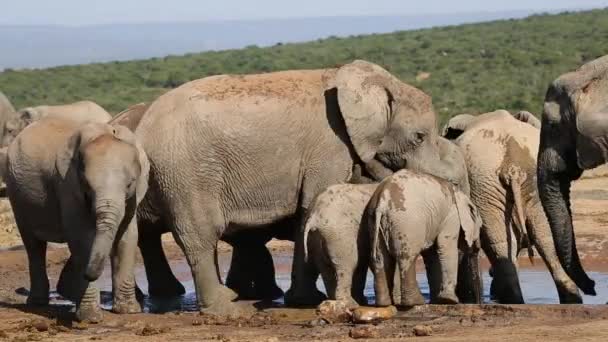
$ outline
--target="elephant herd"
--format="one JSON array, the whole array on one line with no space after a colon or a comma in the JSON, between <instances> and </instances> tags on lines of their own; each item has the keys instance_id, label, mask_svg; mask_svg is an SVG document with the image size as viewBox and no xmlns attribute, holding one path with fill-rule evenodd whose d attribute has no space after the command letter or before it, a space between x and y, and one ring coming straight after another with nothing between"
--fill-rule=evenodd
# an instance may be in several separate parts
<instances>
[{"instance_id":1,"label":"elephant herd","mask_svg":"<svg viewBox=\"0 0 608 342\"><path fill-rule=\"evenodd\" d=\"M15 111L4 96L0 96L2 135L2 175L28 257L31 285L28 305L48 305L50 289L44 262L47 242L66 242L71 254L58 279L57 292L76 303L78 320L101 321L97 281L108 259L111 265L114 313L140 312L134 273L138 245L143 258L151 296L180 296L185 290L173 274L162 248L161 234L171 232L191 268L199 309L209 314L238 315L245 309L236 299L275 299L284 295L274 279L274 264L265 244L273 238L295 241L291 285L284 298L287 306L317 305L325 299L344 301L349 307L369 304L363 293L368 269L373 272L377 306L425 304L415 278L415 261L422 255L428 277L432 303L480 303L482 291L478 252L482 250L491 263L491 296L500 303L524 303L519 281L517 258L521 251L538 252L553 276L561 303L582 303L580 291L595 295L594 284L582 268L574 240L569 195L569 184L585 170L608 161L608 55L554 80L546 95L542 121L525 111L512 114L503 110L477 115L461 114L452 118L440 132L431 98L375 64L360 60L331 69L284 71L253 75L218 75L192 81L167 92L149 104L138 104L113 117L89 100L62 106L41 106ZM224 285L219 273L217 244L220 239L233 245L231 266ZM319 274L325 285L325 295L315 287Z\"/></svg>"}]
</instances>

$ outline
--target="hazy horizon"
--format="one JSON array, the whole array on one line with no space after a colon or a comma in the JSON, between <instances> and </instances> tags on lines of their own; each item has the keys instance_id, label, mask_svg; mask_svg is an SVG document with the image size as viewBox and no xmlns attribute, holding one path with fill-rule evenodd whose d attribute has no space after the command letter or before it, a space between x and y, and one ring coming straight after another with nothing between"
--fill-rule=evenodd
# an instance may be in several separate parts
<instances>
[{"instance_id":1,"label":"hazy horizon","mask_svg":"<svg viewBox=\"0 0 608 342\"><path fill-rule=\"evenodd\" d=\"M304 18L331 17L435 15L439 14L456 15L463 13L484 12L532 11L536 12L575 9L603 8L608 6L608 0L539 0L535 1L523 0L512 0L507 3L497 3L484 0L461 0L457 2L446 2L442 0L411 1L407 0L334 0L312 0L294 3L282 0L261 0L254 2L247 0L226 0L219 2L192 0L175 0L169 4L166 0L129 1L119 0L106 0L102 2L87 2L79 0L58 0L41 2L40 0L22 0L3 4L3 10L0 14L0 25L36 26L59 25L67 26L148 23L187 22L202 22L236 20L266 20Z\"/></svg>"}]
</instances>

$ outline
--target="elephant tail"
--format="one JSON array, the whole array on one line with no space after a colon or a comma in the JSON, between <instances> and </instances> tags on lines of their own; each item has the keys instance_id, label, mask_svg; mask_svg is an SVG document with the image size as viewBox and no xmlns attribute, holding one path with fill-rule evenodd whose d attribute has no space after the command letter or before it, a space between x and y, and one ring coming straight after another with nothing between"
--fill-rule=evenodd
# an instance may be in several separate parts
<instances>
[{"instance_id":1,"label":"elephant tail","mask_svg":"<svg viewBox=\"0 0 608 342\"><path fill-rule=\"evenodd\" d=\"M309 233L314 225L312 221L315 219L311 217L309 217L304 227L303 236L304 257L304 261L308 263L308 237Z\"/></svg>"},{"instance_id":2,"label":"elephant tail","mask_svg":"<svg viewBox=\"0 0 608 342\"><path fill-rule=\"evenodd\" d=\"M532 244L529 237L530 236L526 222L526 217L522 197L521 187L527 177L519 168L514 166L509 169L507 178L506 180L510 187L514 201L513 212L511 217L515 218L515 226L519 234L520 243L526 243L527 245L528 256L531 263L534 264L534 252Z\"/></svg>"}]
</instances>

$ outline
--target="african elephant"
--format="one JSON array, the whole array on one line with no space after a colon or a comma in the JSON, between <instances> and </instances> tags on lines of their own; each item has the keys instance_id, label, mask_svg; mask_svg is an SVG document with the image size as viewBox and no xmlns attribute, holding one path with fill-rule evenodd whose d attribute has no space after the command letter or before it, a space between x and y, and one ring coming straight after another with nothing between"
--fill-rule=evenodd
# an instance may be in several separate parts
<instances>
[{"instance_id":1,"label":"african elephant","mask_svg":"<svg viewBox=\"0 0 608 342\"><path fill-rule=\"evenodd\" d=\"M537 167L538 187L542 204L548 218L559 259L565 270L583 292L589 295L595 295L595 283L585 272L580 261L575 241L570 204L570 183L579 178L584 170L591 169L608 161L608 91L608 54L583 65L578 70L561 75L549 87L545 97Z\"/></svg>"},{"instance_id":2,"label":"african elephant","mask_svg":"<svg viewBox=\"0 0 608 342\"><path fill-rule=\"evenodd\" d=\"M232 259L226 281L227 286L237 292L240 299L275 299L283 296L283 292L276 283L272 257L265 244L274 237L278 235L273 232L278 228L268 227L266 234L258 231L242 231L230 236L222 236L222 239L233 246ZM169 231L166 225L156 225L154 231L148 227L146 233L139 234L139 246L143 257L148 283L148 293L154 297L170 297L185 294L185 289L172 272L162 247L161 235ZM150 104L141 103L132 106L116 115L110 122L113 125L122 125L134 132Z\"/></svg>"},{"instance_id":3,"label":"african elephant","mask_svg":"<svg viewBox=\"0 0 608 342\"><path fill-rule=\"evenodd\" d=\"M148 182L149 162L143 150L136 141L134 134L124 127L92 122L82 123L74 120L46 117L25 128L8 149L7 193L15 215L16 222L28 255L31 285L31 290L27 302L31 304L48 304L49 284L46 271L45 258L47 242L67 242L71 255L61 273L56 291L77 304L77 319L99 321L102 317L99 301L99 290L84 275L94 274L96 279L102 272L106 258L111 255L113 299L113 311L120 313L140 312L135 296L134 268L137 239L137 224L134 218L136 207L146 193Z\"/></svg>"},{"instance_id":4,"label":"african elephant","mask_svg":"<svg viewBox=\"0 0 608 342\"><path fill-rule=\"evenodd\" d=\"M518 120L527 123L532 126L540 130L541 127L541 123L539 119L534 116L533 114L527 111L520 111L512 115Z\"/></svg>"},{"instance_id":5,"label":"african elephant","mask_svg":"<svg viewBox=\"0 0 608 342\"><path fill-rule=\"evenodd\" d=\"M184 252L192 270L199 307L209 313L237 313L239 308L232 301L237 295L221 284L217 264L217 241L222 235L245 229L256 229L285 220L300 222L315 195L329 185L347 182L356 163L361 163L369 173L378 179L403 167L435 172L438 164L436 116L429 96L399 80L377 65L363 61L356 61L335 69L285 71L254 75L219 75L189 82L160 96L145 113L135 132L151 161L150 189L137 212L143 234L157 226L168 226ZM318 298L316 294L304 293L292 288L285 297L289 304L313 297ZM292 276L296 280L302 273L303 262L296 253ZM290 227L283 226L284 236L293 238L301 227L299 223ZM301 237L295 241L297 250L303 250Z\"/></svg>"},{"instance_id":6,"label":"african elephant","mask_svg":"<svg viewBox=\"0 0 608 342\"><path fill-rule=\"evenodd\" d=\"M6 96L1 92L0 93L0 127L4 127L4 125L9 118L13 115L14 115L15 110L14 108ZM0 139L2 138L0 135Z\"/></svg>"},{"instance_id":7,"label":"african elephant","mask_svg":"<svg viewBox=\"0 0 608 342\"><path fill-rule=\"evenodd\" d=\"M466 194L456 188L450 183L434 176L405 169L397 172L380 183L366 207L363 222L366 226L370 236L371 254L370 266L374 275L374 285L376 296L376 306L387 306L393 304L392 291L396 263L400 268L401 305L409 306L405 299L408 298L407 286L408 280L407 273L401 270L410 270L417 257L422 253L426 264L428 259L437 269L427 267L431 292L438 291L431 297L434 303L453 304L459 302L456 292L459 258L459 249L469 252L476 247L482 222L475 206Z\"/></svg>"},{"instance_id":8,"label":"african elephant","mask_svg":"<svg viewBox=\"0 0 608 342\"><path fill-rule=\"evenodd\" d=\"M306 283L299 287L317 288L315 284L319 273L321 273L329 299L344 301L351 307L367 303L363 293L369 260L369 233L360 225L365 208L378 184L361 175L352 177L351 182L368 184L338 184L329 187L315 198L305 221L303 235L305 258L312 275L301 280ZM438 138L441 160L444 165L441 176L468 194L469 186L464 158L458 147L446 139ZM469 269L463 271L467 275L461 275L463 285L471 288L461 288L460 293L475 293L479 299L461 298L465 302L480 301L481 292L478 265L478 255L468 256L472 263ZM403 299L409 306L424 304L424 299L417 284L415 269L411 268L407 275L408 282L406 287L407 297ZM468 281L467 276L473 278Z\"/></svg>"},{"instance_id":9,"label":"african elephant","mask_svg":"<svg viewBox=\"0 0 608 342\"><path fill-rule=\"evenodd\" d=\"M84 121L107 122L112 118L110 114L94 102L88 101L81 101L70 104L61 105L29 107L21 109L13 115L4 123L3 128L2 146L8 146L23 129L28 125L47 116Z\"/></svg>"},{"instance_id":10,"label":"african elephant","mask_svg":"<svg viewBox=\"0 0 608 342\"><path fill-rule=\"evenodd\" d=\"M471 188L471 197L480 212L483 222L481 233L482 248L492 264L492 293L501 303L524 303L517 272L517 256L522 249L527 247L530 254L532 246L536 248L543 259L555 282L561 303L580 303L581 299L576 286L559 263L549 225L541 205L535 178L536 159L539 142L539 131L527 121L522 122L503 109L494 112L478 115L468 123L455 141L465 155Z\"/></svg>"}]
</instances>

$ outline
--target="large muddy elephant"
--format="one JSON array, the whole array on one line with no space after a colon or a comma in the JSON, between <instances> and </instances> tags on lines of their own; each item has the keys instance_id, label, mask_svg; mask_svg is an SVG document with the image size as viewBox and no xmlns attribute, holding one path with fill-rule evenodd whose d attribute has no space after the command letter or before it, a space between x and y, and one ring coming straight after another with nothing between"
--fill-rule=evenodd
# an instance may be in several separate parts
<instances>
[{"instance_id":1,"label":"large muddy elephant","mask_svg":"<svg viewBox=\"0 0 608 342\"><path fill-rule=\"evenodd\" d=\"M467 118L458 117L448 123L448 128L444 132L458 132L456 143L464 153L471 186L471 198L478 208L483 219L481 234L482 247L491 262L493 275L492 294L500 303L524 303L517 271L517 256L522 249L536 247L554 279L561 303L580 303L581 299L577 287L561 266L555 250L550 227L541 205L535 177L536 163L540 132L533 124L531 119L520 113L512 115L504 109Z\"/></svg>"},{"instance_id":2,"label":"large muddy elephant","mask_svg":"<svg viewBox=\"0 0 608 342\"><path fill-rule=\"evenodd\" d=\"M249 230L286 220L300 222L315 195L329 185L349 181L355 164L362 164L366 171L378 179L404 167L436 173L439 164L437 122L430 98L419 90L403 83L379 66L363 61L356 61L335 69L287 71L256 75L220 75L189 82L159 97L145 113L135 132L151 161L150 189L137 215L143 235L157 224L169 227L183 251L192 270L200 310L212 313L236 313L240 310L232 301L237 295L220 282L217 263L217 243L222 235L241 230ZM289 303L315 294L293 291L286 297ZM298 277L303 261L295 258L293 278ZM299 224L282 226L292 238ZM295 249L300 250L304 247L298 238Z\"/></svg>"},{"instance_id":3,"label":"large muddy elephant","mask_svg":"<svg viewBox=\"0 0 608 342\"><path fill-rule=\"evenodd\" d=\"M564 74L551 83L547 91L544 104L537 169L540 198L550 224L559 258L563 267L582 291L586 294L595 295L595 282L588 277L581 264L575 241L570 203L570 183L579 178L584 170L591 169L608 161L608 55L585 64L575 71Z\"/></svg>"},{"instance_id":4,"label":"large muddy elephant","mask_svg":"<svg viewBox=\"0 0 608 342\"><path fill-rule=\"evenodd\" d=\"M23 129L28 125L47 116L84 121L89 120L99 122L107 122L112 118L110 114L97 104L91 101L81 101L64 105L47 105L23 108L10 117L3 125L3 129L2 146L8 146Z\"/></svg>"},{"instance_id":5,"label":"large muddy elephant","mask_svg":"<svg viewBox=\"0 0 608 342\"><path fill-rule=\"evenodd\" d=\"M85 271L89 278L97 279L101 273L106 259L111 256L113 299L113 311L123 313L137 312L141 310L135 298L134 268L137 239L137 229L135 215L137 205L143 198L148 186L149 163L143 150L136 142L134 134L124 127L114 127L104 123L88 123L49 117L28 126L8 148L7 192L15 215L16 222L28 255L31 289L28 304L47 304L49 300L49 284L46 271L45 257L47 242L67 242L71 255L61 273L57 287L59 293L77 304L77 317L83 320L100 321L102 314L99 304L99 290L85 278Z\"/></svg>"},{"instance_id":6,"label":"large muddy elephant","mask_svg":"<svg viewBox=\"0 0 608 342\"><path fill-rule=\"evenodd\" d=\"M231 264L226 279L226 285L237 293L240 299L275 299L283 296L283 292L276 283L272 257L265 244L274 237L280 237L279 229L284 228L277 225L276 227L267 227L263 233L259 231L242 231L235 234L222 236L222 240L232 245L233 249ZM148 292L151 297L171 297L185 294L185 289L172 272L162 246L161 234L169 232L168 226L155 225L156 229L152 230L149 225L145 234L139 234L139 245L145 266L148 283ZM140 103L130 107L119 113L109 122L113 125L122 125L134 132L150 104Z\"/></svg>"}]
</instances>

